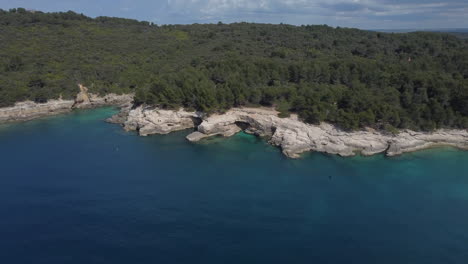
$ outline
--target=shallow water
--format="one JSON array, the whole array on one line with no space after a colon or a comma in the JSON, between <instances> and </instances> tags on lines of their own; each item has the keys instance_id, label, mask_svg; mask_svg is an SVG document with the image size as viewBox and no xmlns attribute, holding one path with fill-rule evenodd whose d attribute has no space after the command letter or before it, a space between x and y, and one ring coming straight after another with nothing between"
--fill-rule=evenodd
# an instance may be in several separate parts
<instances>
[{"instance_id":1,"label":"shallow water","mask_svg":"<svg viewBox=\"0 0 468 264\"><path fill-rule=\"evenodd\" d=\"M253 136L240 134L228 139L214 138L195 144L187 142L184 138L190 131L144 137L123 131L118 125L107 124L102 121L116 111L110 108L77 111L70 114L22 123L0 126L0 260L4 263L280 263L468 263L468 153L448 148L423 151L392 158L382 156L343 158L311 152L298 160L285 159L278 149Z\"/></svg>"}]
</instances>

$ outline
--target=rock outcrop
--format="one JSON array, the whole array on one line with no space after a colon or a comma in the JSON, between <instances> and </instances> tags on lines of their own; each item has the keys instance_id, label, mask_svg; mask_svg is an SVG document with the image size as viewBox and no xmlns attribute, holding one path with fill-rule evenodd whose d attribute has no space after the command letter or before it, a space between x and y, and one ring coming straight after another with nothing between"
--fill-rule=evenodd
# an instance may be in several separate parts
<instances>
[{"instance_id":1,"label":"rock outcrop","mask_svg":"<svg viewBox=\"0 0 468 264\"><path fill-rule=\"evenodd\" d=\"M202 113L182 110L166 110L145 106L140 106L132 109L133 95L121 95L109 94L102 97L89 93L86 87L80 85L80 92L74 100L50 100L46 103L20 102L11 107L0 108L0 122L29 120L36 118L70 111L74 108L88 108L109 105L117 105L122 107L122 111L106 121L113 123L121 123L126 130L136 130L142 136L153 134L165 134L175 131L196 127L196 131L187 136L188 141L196 142L208 137L217 136L229 137L243 130L248 133L267 138L271 144L280 147L285 155L292 158L297 158L302 153L308 151L322 152L344 156L350 156L360 153L364 155L370 155L385 152L388 157L436 146L451 146L468 150L468 130L440 130L429 133L406 130L402 131L397 135L393 135L371 130L348 132L338 129L332 125L324 123L317 125L306 124L293 115L287 118L279 118L275 110L262 108L234 108L223 114L217 114L207 117Z\"/></svg>"},{"instance_id":2,"label":"rock outcrop","mask_svg":"<svg viewBox=\"0 0 468 264\"><path fill-rule=\"evenodd\" d=\"M198 113L194 112L189 112L182 110L165 110L140 106L128 112L127 120L122 124L127 131L132 130L137 130L142 137L150 134L166 134L171 132L195 127L199 123L200 117Z\"/></svg>"},{"instance_id":3,"label":"rock outcrop","mask_svg":"<svg viewBox=\"0 0 468 264\"><path fill-rule=\"evenodd\" d=\"M80 92L76 95L75 100L75 105L85 105L90 103L90 99L88 93L88 88L87 88L81 84L78 84L78 86L80 90Z\"/></svg>"},{"instance_id":4,"label":"rock outcrop","mask_svg":"<svg viewBox=\"0 0 468 264\"><path fill-rule=\"evenodd\" d=\"M129 94L120 95L112 94L108 94L102 97L88 92L87 88L80 84L79 85L80 91L74 100L62 100L61 98L56 100L50 100L45 103L37 103L30 101L20 102L11 107L0 108L0 122L24 121L51 115L68 112L75 108L93 108L101 106L112 105L120 106L129 105L133 100L133 95Z\"/></svg>"},{"instance_id":5,"label":"rock outcrop","mask_svg":"<svg viewBox=\"0 0 468 264\"><path fill-rule=\"evenodd\" d=\"M0 108L0 122L24 121L46 116L67 112L72 110L72 106L76 103L72 100L58 100L50 100L46 103L37 103L30 101L21 102L17 103L12 107Z\"/></svg>"},{"instance_id":6,"label":"rock outcrop","mask_svg":"<svg viewBox=\"0 0 468 264\"><path fill-rule=\"evenodd\" d=\"M365 155L371 155L384 152L389 156L397 155L430 147L444 145L451 146L463 149L468 149L468 132L464 130L440 130L431 133L417 132L406 130L396 135L388 134L371 130L348 132L343 131L329 124L313 125L302 122L294 115L288 118L279 118L276 111L270 109L250 108L234 108L223 114L205 117L199 113L180 110L175 111L144 107L139 107L129 111L127 119L123 124L126 130L138 130L139 134L145 136L151 134L166 134L170 132L190 128L197 128L197 130L186 137L190 141L195 142L207 137L218 136L229 137L242 130L249 133L268 138L270 143L280 147L285 155L292 158L297 158L302 153L308 151L314 151L347 156L352 156L358 153ZM200 125L196 124L199 119L203 120Z\"/></svg>"},{"instance_id":7,"label":"rock outcrop","mask_svg":"<svg viewBox=\"0 0 468 264\"><path fill-rule=\"evenodd\" d=\"M466 150L468 150L468 134L467 130L439 130L431 133L417 132L407 130L401 133L394 137L387 151L386 152L388 156L395 156L403 153L410 152L432 147L439 146L451 146Z\"/></svg>"},{"instance_id":8,"label":"rock outcrop","mask_svg":"<svg viewBox=\"0 0 468 264\"><path fill-rule=\"evenodd\" d=\"M116 124L122 124L127 120L129 113L130 112L132 108L132 104L126 104L128 105L123 105L118 113L105 120L106 122Z\"/></svg>"},{"instance_id":9,"label":"rock outcrop","mask_svg":"<svg viewBox=\"0 0 468 264\"><path fill-rule=\"evenodd\" d=\"M75 103L72 108L77 108L81 109L86 108L93 108L101 106L111 105L115 105L122 106L131 103L133 100L133 94L127 94L119 95L112 93L108 94L102 97L96 94L90 93L88 92L88 88L80 84L78 84L80 91L77 95L75 99Z\"/></svg>"}]
</instances>

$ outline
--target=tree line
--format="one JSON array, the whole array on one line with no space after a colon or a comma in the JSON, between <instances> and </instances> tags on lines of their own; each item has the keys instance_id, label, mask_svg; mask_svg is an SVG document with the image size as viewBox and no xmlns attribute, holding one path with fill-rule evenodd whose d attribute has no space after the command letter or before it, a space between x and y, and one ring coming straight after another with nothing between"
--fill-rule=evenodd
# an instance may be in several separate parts
<instances>
[{"instance_id":1,"label":"tree line","mask_svg":"<svg viewBox=\"0 0 468 264\"><path fill-rule=\"evenodd\" d=\"M0 9L0 106L8 106L18 101L31 100L42 102L58 97L71 98L77 93L77 83L82 83L95 93L136 93L135 103L155 105L166 108L184 107L209 113L225 111L235 106L275 106L284 117L293 112L309 123L330 122L349 130L367 127L390 130L407 128L419 130L431 130L444 127L468 128L468 41L449 34L421 32L399 34L374 32L347 28L335 28L324 25L307 25L301 26L242 23L227 24L157 25L149 22L107 17L90 18L73 12L52 13L32 12L20 8L7 11Z\"/></svg>"}]
</instances>

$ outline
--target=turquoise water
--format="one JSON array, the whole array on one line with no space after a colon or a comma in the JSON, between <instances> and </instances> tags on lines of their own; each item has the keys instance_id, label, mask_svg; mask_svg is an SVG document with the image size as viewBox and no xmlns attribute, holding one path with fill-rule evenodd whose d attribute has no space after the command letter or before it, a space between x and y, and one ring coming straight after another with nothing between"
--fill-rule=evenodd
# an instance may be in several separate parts
<instances>
[{"instance_id":1,"label":"turquoise water","mask_svg":"<svg viewBox=\"0 0 468 264\"><path fill-rule=\"evenodd\" d=\"M183 139L190 130L163 136L138 137L102 120L116 111L108 107L0 127L0 259L3 263L210 263L468 263L468 153L447 148L423 151L392 158L380 156L347 158L311 153L298 160L290 160L283 157L278 149L250 135L240 134L228 139L214 138L195 145Z\"/></svg>"}]
</instances>

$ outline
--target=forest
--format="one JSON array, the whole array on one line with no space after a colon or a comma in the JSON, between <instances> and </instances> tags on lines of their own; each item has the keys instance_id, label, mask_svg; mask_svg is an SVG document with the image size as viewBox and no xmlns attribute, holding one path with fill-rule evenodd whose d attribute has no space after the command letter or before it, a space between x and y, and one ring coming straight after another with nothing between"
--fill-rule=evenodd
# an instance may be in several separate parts
<instances>
[{"instance_id":1,"label":"forest","mask_svg":"<svg viewBox=\"0 0 468 264\"><path fill-rule=\"evenodd\" d=\"M10 106L19 101L30 100L41 102L58 98L73 98L78 91L77 83L82 83L94 93L135 93L135 105L145 104L168 108L182 107L212 113L239 106L274 106L284 117L296 112L305 122L317 124L323 121L333 123L346 130L353 130L365 127L395 131L399 129L432 130L439 128L468 128L468 40L446 33L417 32L400 34L375 32L348 28L336 28L325 25L301 25L240 23L226 24L157 25L149 22L107 17L92 18L72 12L46 13L19 8L0 11L0 107Z\"/></svg>"}]
</instances>

